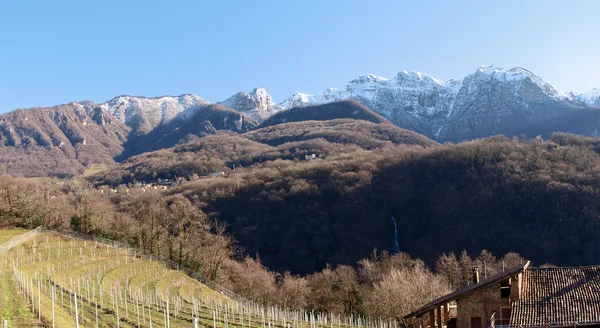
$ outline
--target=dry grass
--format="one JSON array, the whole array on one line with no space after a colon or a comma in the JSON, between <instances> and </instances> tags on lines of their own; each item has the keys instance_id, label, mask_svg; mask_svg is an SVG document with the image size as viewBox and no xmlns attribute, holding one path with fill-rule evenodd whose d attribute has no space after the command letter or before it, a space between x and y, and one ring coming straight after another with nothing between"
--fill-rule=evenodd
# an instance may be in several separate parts
<instances>
[{"instance_id":1,"label":"dry grass","mask_svg":"<svg viewBox=\"0 0 600 328\"><path fill-rule=\"evenodd\" d=\"M3 230L0 230L0 244L8 241L16 236L26 233L29 230L21 229L7 229Z\"/></svg>"},{"instance_id":2,"label":"dry grass","mask_svg":"<svg viewBox=\"0 0 600 328\"><path fill-rule=\"evenodd\" d=\"M90 176L104 171L108 169L109 167L109 165L105 164L92 164L92 165L85 169L83 176Z\"/></svg>"}]
</instances>

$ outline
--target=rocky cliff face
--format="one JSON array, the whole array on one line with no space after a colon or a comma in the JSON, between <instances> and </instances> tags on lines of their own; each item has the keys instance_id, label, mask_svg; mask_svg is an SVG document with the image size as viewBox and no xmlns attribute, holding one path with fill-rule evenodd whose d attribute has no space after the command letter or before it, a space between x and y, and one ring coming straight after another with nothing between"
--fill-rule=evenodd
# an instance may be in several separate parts
<instances>
[{"instance_id":1,"label":"rocky cliff face","mask_svg":"<svg viewBox=\"0 0 600 328\"><path fill-rule=\"evenodd\" d=\"M17 110L0 116L0 162L6 172L19 176L65 176L82 173L85 167L94 163L112 163L114 157L123 151L123 145L130 131L128 127L110 114L98 109L94 103L87 102L62 105L49 108L38 108L23 110Z\"/></svg>"},{"instance_id":2,"label":"rocky cliff face","mask_svg":"<svg viewBox=\"0 0 600 328\"><path fill-rule=\"evenodd\" d=\"M249 93L239 92L224 101L220 102L221 105L238 111L258 122L262 122L263 121L272 115L284 109L280 104L275 103L265 89L261 88L256 88Z\"/></svg>"},{"instance_id":3,"label":"rocky cliff face","mask_svg":"<svg viewBox=\"0 0 600 328\"><path fill-rule=\"evenodd\" d=\"M443 141L460 141L500 134L511 136L526 133L538 125L562 116L570 115L572 111L583 104L575 102L565 93L554 88L527 70L516 68L506 71L500 68L488 67L479 70L463 79L461 86L457 93L450 113L435 137Z\"/></svg>"}]
</instances>

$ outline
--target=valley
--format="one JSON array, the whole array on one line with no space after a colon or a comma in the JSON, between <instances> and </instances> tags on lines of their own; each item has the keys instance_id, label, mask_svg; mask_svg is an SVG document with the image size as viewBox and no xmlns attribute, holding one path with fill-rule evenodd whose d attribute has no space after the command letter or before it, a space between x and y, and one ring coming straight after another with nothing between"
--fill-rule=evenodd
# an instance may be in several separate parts
<instances>
[{"instance_id":1,"label":"valley","mask_svg":"<svg viewBox=\"0 0 600 328\"><path fill-rule=\"evenodd\" d=\"M351 82L347 89L276 104L262 88L236 95L215 105L193 95L150 98L121 96L103 104L84 102L45 108L19 110L3 115L0 156L5 175L0 176L0 222L5 227L35 228L40 225L63 234L47 234L13 249L2 276L6 293L24 293L26 297L7 308L19 320L48 327L51 286L59 287L59 297L80 297L81 324L93 326L98 305L98 326L144 326L152 318L154 326L188 326L198 317L202 326L211 326L299 326L394 326L372 318L396 318L396 323L409 326L415 323L399 317L436 297L471 284L471 267L482 267L484 276L500 274L529 260L541 267L597 264L600 233L598 218L600 142L595 133L600 117L591 93L584 95L567 94L547 84L527 70L484 68L460 81L442 82L423 74L402 72L392 80L367 75ZM70 232L122 241L119 248L104 254L104 246L63 235ZM73 308L61 303L56 319L65 327L73 325ZM392 307L382 307L390 290L407 297ZM60 260L63 241L75 254L73 259ZM108 277L121 271L106 284L93 277L99 272ZM9 271L19 253L23 262ZM157 257L169 261L166 267L153 260ZM36 300L34 287L39 281L40 291ZM142 284L138 291L131 291L131 284ZM35 299L43 309L35 313ZM83 285L70 285L71 278ZM25 309L34 308L33 318Z\"/></svg>"}]
</instances>

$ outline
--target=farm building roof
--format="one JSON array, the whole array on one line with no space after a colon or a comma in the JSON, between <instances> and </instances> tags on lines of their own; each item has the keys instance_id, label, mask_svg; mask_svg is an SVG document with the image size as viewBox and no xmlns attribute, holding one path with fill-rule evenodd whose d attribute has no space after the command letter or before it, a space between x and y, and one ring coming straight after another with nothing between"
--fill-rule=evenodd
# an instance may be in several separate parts
<instances>
[{"instance_id":1,"label":"farm building roof","mask_svg":"<svg viewBox=\"0 0 600 328\"><path fill-rule=\"evenodd\" d=\"M600 266L586 266L584 267L533 268L525 271L523 279L523 290L522 297L513 304L510 324L517 326L571 326L587 324L600 324Z\"/></svg>"}]
</instances>

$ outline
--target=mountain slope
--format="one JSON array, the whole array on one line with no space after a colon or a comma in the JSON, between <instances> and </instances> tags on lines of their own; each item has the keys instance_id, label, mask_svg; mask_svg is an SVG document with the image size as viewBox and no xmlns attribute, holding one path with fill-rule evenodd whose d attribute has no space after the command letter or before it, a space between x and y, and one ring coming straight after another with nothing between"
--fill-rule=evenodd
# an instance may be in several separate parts
<instances>
[{"instance_id":1,"label":"mountain slope","mask_svg":"<svg viewBox=\"0 0 600 328\"><path fill-rule=\"evenodd\" d=\"M385 118L354 100L346 100L320 105L300 107L293 108L278 113L272 116L261 124L260 127L265 127L284 123L317 120L324 121L322 120L343 119L345 118L363 120L378 123L390 123Z\"/></svg>"},{"instance_id":2,"label":"mountain slope","mask_svg":"<svg viewBox=\"0 0 600 328\"><path fill-rule=\"evenodd\" d=\"M244 137L263 143L275 146L293 142L321 139L331 143L342 144L351 144L364 149L391 148L397 145L419 145L424 147L433 146L437 143L417 133L399 128L391 124L379 124L367 121L352 119L336 119L323 121L305 121L285 123L271 126L262 127L244 134Z\"/></svg>"},{"instance_id":3,"label":"mountain slope","mask_svg":"<svg viewBox=\"0 0 600 328\"><path fill-rule=\"evenodd\" d=\"M124 124L111 115L98 109L91 101L83 103L73 103L47 108L38 108L14 111L0 116L0 161L4 166L5 172L18 176L68 176L82 173L85 167L93 163L114 163L113 157L124 151L122 145L131 130Z\"/></svg>"},{"instance_id":4,"label":"mountain slope","mask_svg":"<svg viewBox=\"0 0 600 328\"><path fill-rule=\"evenodd\" d=\"M391 150L397 148L425 148L439 145L421 135L402 129L390 124L378 124L362 120L344 119L296 122L276 125L254 130L240 135L232 135L222 131L180 144L174 147L150 152L131 157L105 171L88 178L97 186L106 185L116 186L136 180L150 182L161 178L166 179L181 178L194 179L200 176L205 176L213 172L232 172L233 168L244 167L248 168L259 167L268 163L282 161L306 161L306 155L316 154L321 159L339 155L348 155L367 150Z\"/></svg>"},{"instance_id":5,"label":"mountain slope","mask_svg":"<svg viewBox=\"0 0 600 328\"><path fill-rule=\"evenodd\" d=\"M178 97L168 97L152 98L121 96L100 105L90 102L73 103L46 108L21 109L0 116L0 170L15 176L53 176L66 177L80 174L92 164L111 164L136 154L169 147L208 135L222 133L243 133L255 128L258 124L241 113L220 105L211 105L195 95L186 95Z\"/></svg>"},{"instance_id":6,"label":"mountain slope","mask_svg":"<svg viewBox=\"0 0 600 328\"><path fill-rule=\"evenodd\" d=\"M481 69L465 78L452 106L453 110L438 136L439 140L456 141L469 140L499 134L510 136L522 134L528 134L539 125L561 117L565 117L573 114L579 104L573 104L566 94L554 88L527 70L517 68L506 71L500 68L489 67ZM562 127L556 125L557 131L565 131Z\"/></svg>"},{"instance_id":7,"label":"mountain slope","mask_svg":"<svg viewBox=\"0 0 600 328\"><path fill-rule=\"evenodd\" d=\"M255 128L258 124L237 111L228 108L218 104L215 104L197 108L186 113L186 117L177 117L166 123L160 125L155 128L148 134L132 137L128 141L124 146L126 151L118 158L120 159L146 152L172 147L181 142L192 140L196 138L217 133L217 131L231 131L237 133L243 133Z\"/></svg>"}]
</instances>

